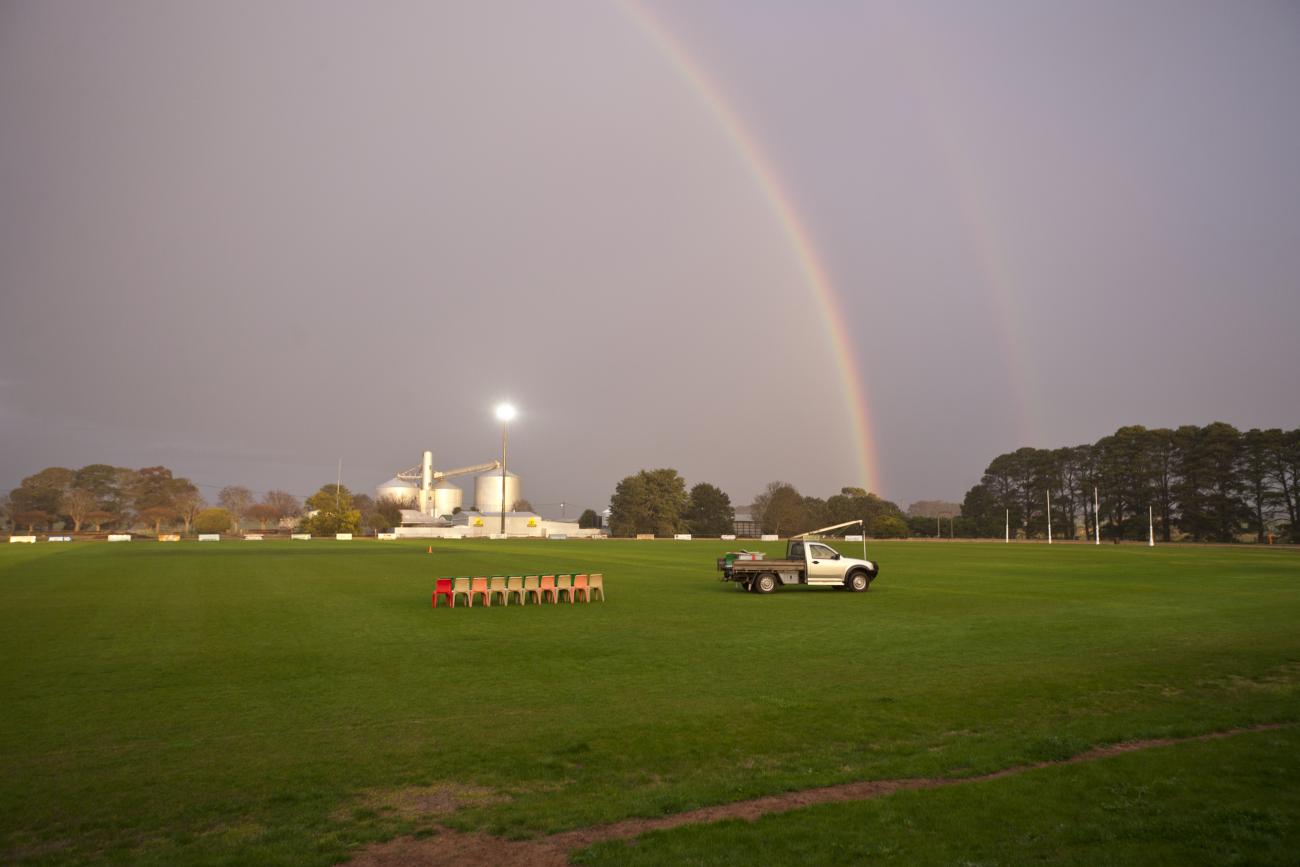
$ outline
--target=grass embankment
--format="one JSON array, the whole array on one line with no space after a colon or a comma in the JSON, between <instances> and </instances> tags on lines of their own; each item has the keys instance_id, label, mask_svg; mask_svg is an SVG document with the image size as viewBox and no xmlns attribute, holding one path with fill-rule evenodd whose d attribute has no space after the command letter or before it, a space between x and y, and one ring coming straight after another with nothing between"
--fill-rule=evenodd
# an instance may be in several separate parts
<instances>
[{"instance_id":1,"label":"grass embankment","mask_svg":"<svg viewBox=\"0 0 1300 867\"><path fill-rule=\"evenodd\" d=\"M331 863L358 843L443 822L508 835L533 834L857 779L970 775L1080 752L1095 744L1300 719L1300 559L1293 551L1059 546L875 544L883 573L869 594L787 589L762 598L713 581L713 559L728 542L446 542L436 544L330 542L9 546L0 549L0 855L59 861ZM430 611L434 574L519 574L549 569L604 571L610 599L602 605ZM402 808L404 788L429 786L452 793L463 809L434 819ZM1044 808L1027 777L978 785L1004 787L1028 820ZM834 810L874 809L962 796L938 790L895 796L873 805L816 808L808 823ZM1226 782L1214 764L1179 763L1179 779L1189 792ZM1273 751L1263 736L1252 736L1227 750Z\"/></svg>"}]
</instances>

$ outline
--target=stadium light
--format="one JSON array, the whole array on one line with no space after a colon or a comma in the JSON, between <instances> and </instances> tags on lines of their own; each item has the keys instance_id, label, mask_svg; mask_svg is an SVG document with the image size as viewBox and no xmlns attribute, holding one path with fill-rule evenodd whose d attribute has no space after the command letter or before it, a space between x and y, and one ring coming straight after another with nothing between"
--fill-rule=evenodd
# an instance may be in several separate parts
<instances>
[{"instance_id":1,"label":"stadium light","mask_svg":"<svg viewBox=\"0 0 1300 867\"><path fill-rule=\"evenodd\" d=\"M506 467L508 436L508 424L518 415L515 407L509 403L502 403L496 406L495 416L502 424L501 494L500 513L500 532L503 537L506 533L506 489L507 471Z\"/></svg>"}]
</instances>

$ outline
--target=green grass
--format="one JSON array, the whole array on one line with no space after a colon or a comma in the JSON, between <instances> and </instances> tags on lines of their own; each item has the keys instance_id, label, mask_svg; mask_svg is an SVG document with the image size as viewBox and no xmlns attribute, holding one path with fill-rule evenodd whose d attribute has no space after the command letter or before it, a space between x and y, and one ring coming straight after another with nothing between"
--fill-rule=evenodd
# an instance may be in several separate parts
<instances>
[{"instance_id":1,"label":"green grass","mask_svg":"<svg viewBox=\"0 0 1300 867\"><path fill-rule=\"evenodd\" d=\"M745 594L714 580L713 560L728 542L466 542L428 544L354 542L2 546L0 561L0 860L331 864L365 841L429 829L430 821L370 807L362 792L451 781L495 792L454 815L451 825L522 836L856 779L976 774L1134 738L1187 735L1257 723L1300 721L1300 555L1290 550L880 543L871 546L883 572L869 594L785 589L768 598ZM583 606L429 610L433 575L603 570L610 601ZM1028 777L966 787L997 788L1030 819L1041 807ZM878 804L815 810L924 810L957 789L896 796ZM1175 768L1195 801L1198 786L1227 783L1213 768L1186 761ZM760 822L750 833L784 835L803 818ZM839 843L866 846L866 837L850 829ZM1282 808L1293 828L1299 820L1293 801ZM897 836L903 862L915 841Z\"/></svg>"},{"instance_id":2,"label":"green grass","mask_svg":"<svg viewBox=\"0 0 1300 867\"><path fill-rule=\"evenodd\" d=\"M578 864L626 867L663 864L684 865L824 864L971 865L1045 864L1087 867L1100 864L1183 865L1196 864L1294 865L1300 858L1300 731L1289 729L1236 736L1230 740L1184 744L1083 764L1042 769L1020 776L927 791L898 793L881 800L822 806L763 818L751 824L735 821L683 828L602 844L575 856Z\"/></svg>"}]
</instances>

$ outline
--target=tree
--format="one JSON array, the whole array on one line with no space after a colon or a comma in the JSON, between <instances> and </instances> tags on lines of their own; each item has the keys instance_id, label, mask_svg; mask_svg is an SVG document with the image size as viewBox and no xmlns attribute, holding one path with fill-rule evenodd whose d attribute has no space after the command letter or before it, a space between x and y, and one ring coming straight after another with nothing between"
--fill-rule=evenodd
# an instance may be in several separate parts
<instances>
[{"instance_id":1,"label":"tree","mask_svg":"<svg viewBox=\"0 0 1300 867\"><path fill-rule=\"evenodd\" d=\"M728 495L716 486L708 483L698 483L691 489L685 514L687 525L692 534L704 536L718 536L734 533L735 524L734 511Z\"/></svg>"},{"instance_id":2,"label":"tree","mask_svg":"<svg viewBox=\"0 0 1300 867\"><path fill-rule=\"evenodd\" d=\"M95 495L90 491L73 487L63 495L60 506L61 512L69 516L73 521L73 533L79 533L82 525L88 514L96 509L98 501Z\"/></svg>"},{"instance_id":3,"label":"tree","mask_svg":"<svg viewBox=\"0 0 1300 867\"><path fill-rule=\"evenodd\" d=\"M193 526L196 532L205 534L220 533L229 530L232 523L232 518L228 511L222 508L208 508L198 513L193 520Z\"/></svg>"},{"instance_id":4,"label":"tree","mask_svg":"<svg viewBox=\"0 0 1300 867\"><path fill-rule=\"evenodd\" d=\"M755 499L753 509L755 518L760 522L764 533L792 535L808 528L807 515L803 498L794 486L780 481L772 481Z\"/></svg>"},{"instance_id":5,"label":"tree","mask_svg":"<svg viewBox=\"0 0 1300 867\"><path fill-rule=\"evenodd\" d=\"M402 521L402 504L397 500L391 497L386 496L378 499L375 506L375 510L381 515L387 523L388 528L400 526Z\"/></svg>"},{"instance_id":6,"label":"tree","mask_svg":"<svg viewBox=\"0 0 1300 867\"><path fill-rule=\"evenodd\" d=\"M248 507L247 512L247 516L258 522L260 529L264 532L267 528L268 523L277 519L278 515L278 510L272 505L265 503L257 503Z\"/></svg>"},{"instance_id":7,"label":"tree","mask_svg":"<svg viewBox=\"0 0 1300 867\"><path fill-rule=\"evenodd\" d=\"M107 510L98 509L89 512L84 516L86 521L92 524L95 533L101 532L101 526L105 523L110 523L116 520L119 516L115 513Z\"/></svg>"},{"instance_id":8,"label":"tree","mask_svg":"<svg viewBox=\"0 0 1300 867\"><path fill-rule=\"evenodd\" d=\"M277 520L296 517L301 514L302 506L298 499L285 491L272 489L264 495L263 502L274 507L277 515Z\"/></svg>"},{"instance_id":9,"label":"tree","mask_svg":"<svg viewBox=\"0 0 1300 867\"><path fill-rule=\"evenodd\" d=\"M176 510L170 506L161 505L159 506L151 506L141 510L138 515L139 518L154 525L155 535L160 535L162 524L176 519L177 515Z\"/></svg>"},{"instance_id":10,"label":"tree","mask_svg":"<svg viewBox=\"0 0 1300 867\"><path fill-rule=\"evenodd\" d=\"M60 467L50 467L23 479L18 487L9 492L13 510L25 512L45 512L50 517L46 520L52 520L61 514L61 502L65 494L71 487L75 474L72 470Z\"/></svg>"},{"instance_id":11,"label":"tree","mask_svg":"<svg viewBox=\"0 0 1300 867\"><path fill-rule=\"evenodd\" d=\"M325 535L360 532L362 519L361 512L353 508L353 497L350 491L344 486L331 483L321 487L319 491L307 499L306 507L309 511L309 516L303 523L304 528L312 534Z\"/></svg>"},{"instance_id":12,"label":"tree","mask_svg":"<svg viewBox=\"0 0 1300 867\"><path fill-rule=\"evenodd\" d=\"M906 538L909 534L909 529L906 521L901 516L890 514L881 514L870 523L868 531L873 538Z\"/></svg>"},{"instance_id":13,"label":"tree","mask_svg":"<svg viewBox=\"0 0 1300 867\"><path fill-rule=\"evenodd\" d=\"M665 468L653 470L643 470L620 481L611 500L611 530L614 535L630 535L648 533L663 536L670 536L684 531L685 523L684 516L688 500L683 479L674 469Z\"/></svg>"},{"instance_id":14,"label":"tree","mask_svg":"<svg viewBox=\"0 0 1300 867\"><path fill-rule=\"evenodd\" d=\"M1255 428L1244 433L1241 444L1238 471L1251 528L1255 532L1257 542L1264 543L1280 496L1272 486L1271 459L1272 431L1266 432Z\"/></svg>"},{"instance_id":15,"label":"tree","mask_svg":"<svg viewBox=\"0 0 1300 867\"><path fill-rule=\"evenodd\" d=\"M123 504L123 495L119 485L119 469L107 464L92 464L83 467L76 471L72 484L73 487L91 492L96 498L98 505L106 509L120 508Z\"/></svg>"},{"instance_id":16,"label":"tree","mask_svg":"<svg viewBox=\"0 0 1300 867\"><path fill-rule=\"evenodd\" d=\"M533 512L535 511L530 501L521 498L515 501L512 506L512 510L516 512Z\"/></svg>"},{"instance_id":17,"label":"tree","mask_svg":"<svg viewBox=\"0 0 1300 867\"><path fill-rule=\"evenodd\" d=\"M185 534L190 533L193 520L206 506L205 501L197 487L186 479L175 479L173 486L172 504L183 524Z\"/></svg>"},{"instance_id":18,"label":"tree","mask_svg":"<svg viewBox=\"0 0 1300 867\"><path fill-rule=\"evenodd\" d=\"M588 508L582 512L578 520L579 529L596 529L600 528L601 524L600 516L595 510Z\"/></svg>"},{"instance_id":19,"label":"tree","mask_svg":"<svg viewBox=\"0 0 1300 867\"><path fill-rule=\"evenodd\" d=\"M53 516L43 510L35 509L18 511L13 514L13 520L16 525L26 525L28 534L33 534L35 525L45 525L48 530L48 525L52 522Z\"/></svg>"},{"instance_id":20,"label":"tree","mask_svg":"<svg viewBox=\"0 0 1300 867\"><path fill-rule=\"evenodd\" d=\"M251 492L248 488L236 485L223 487L218 494L218 504L229 513L234 526L234 531L238 532L242 526L243 519L254 500Z\"/></svg>"}]
</instances>

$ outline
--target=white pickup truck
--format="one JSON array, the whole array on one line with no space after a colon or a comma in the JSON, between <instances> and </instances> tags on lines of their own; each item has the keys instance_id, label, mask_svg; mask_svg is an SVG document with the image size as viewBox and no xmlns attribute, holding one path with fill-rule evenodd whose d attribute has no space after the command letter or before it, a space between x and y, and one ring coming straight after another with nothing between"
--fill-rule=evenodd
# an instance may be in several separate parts
<instances>
[{"instance_id":1,"label":"white pickup truck","mask_svg":"<svg viewBox=\"0 0 1300 867\"><path fill-rule=\"evenodd\" d=\"M861 523L854 521L792 537L789 541L785 560L767 560L752 552L739 552L726 555L717 561L717 567L723 574L722 580L736 582L745 590L762 594L772 593L781 585L800 584L846 588L856 592L866 591L879 571L878 564L865 558L865 540L863 559L845 557L827 544L806 537Z\"/></svg>"}]
</instances>

